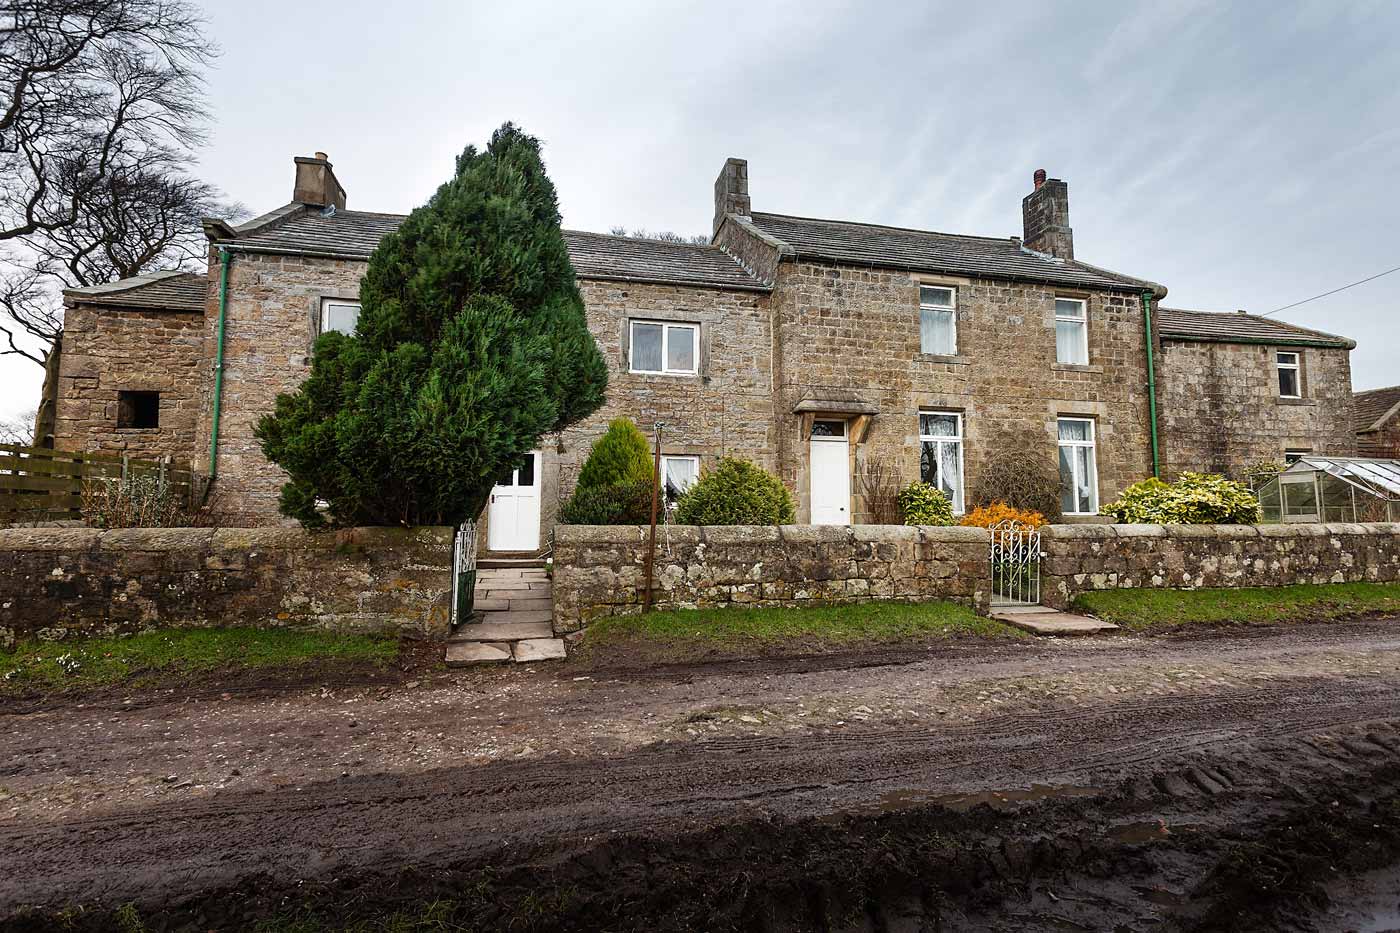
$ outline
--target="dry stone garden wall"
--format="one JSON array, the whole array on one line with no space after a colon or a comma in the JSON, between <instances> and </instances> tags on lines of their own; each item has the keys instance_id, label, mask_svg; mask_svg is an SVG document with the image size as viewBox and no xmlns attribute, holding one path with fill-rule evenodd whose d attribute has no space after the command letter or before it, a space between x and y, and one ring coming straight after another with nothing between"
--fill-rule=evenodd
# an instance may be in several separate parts
<instances>
[{"instance_id":1,"label":"dry stone garden wall","mask_svg":"<svg viewBox=\"0 0 1400 933\"><path fill-rule=\"evenodd\" d=\"M1045 604L1064 609L1081 591L1126 588L1268 587L1300 583L1389 582L1400 580L1400 523L1362 524L1216 525L1055 525L1043 531L1042 593Z\"/></svg>"},{"instance_id":2,"label":"dry stone garden wall","mask_svg":"<svg viewBox=\"0 0 1400 933\"><path fill-rule=\"evenodd\" d=\"M200 626L311 627L358 632L400 632L429 636L446 635L451 585L451 528L366 528L312 534L298 529L164 529L0 528L0 645L9 646L17 640L62 638L71 635L117 634L159 627Z\"/></svg>"},{"instance_id":3,"label":"dry stone garden wall","mask_svg":"<svg viewBox=\"0 0 1400 933\"><path fill-rule=\"evenodd\" d=\"M657 609L739 606L791 606L851 603L875 600L923 601L944 598L984 609L989 602L988 533L981 528L880 526L690 526L659 529L653 589ZM558 526L555 530L553 595L555 630L562 634L577 632L595 618L641 612L647 528L630 526Z\"/></svg>"}]
</instances>

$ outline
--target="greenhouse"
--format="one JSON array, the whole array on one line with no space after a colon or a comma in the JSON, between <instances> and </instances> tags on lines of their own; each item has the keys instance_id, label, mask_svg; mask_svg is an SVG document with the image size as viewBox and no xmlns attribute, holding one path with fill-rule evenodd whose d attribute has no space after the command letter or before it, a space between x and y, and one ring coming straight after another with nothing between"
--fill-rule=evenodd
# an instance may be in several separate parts
<instances>
[{"instance_id":1,"label":"greenhouse","mask_svg":"<svg viewBox=\"0 0 1400 933\"><path fill-rule=\"evenodd\" d=\"M1256 489L1265 522L1367 522L1400 521L1400 460L1305 456L1279 474L1266 480Z\"/></svg>"}]
</instances>

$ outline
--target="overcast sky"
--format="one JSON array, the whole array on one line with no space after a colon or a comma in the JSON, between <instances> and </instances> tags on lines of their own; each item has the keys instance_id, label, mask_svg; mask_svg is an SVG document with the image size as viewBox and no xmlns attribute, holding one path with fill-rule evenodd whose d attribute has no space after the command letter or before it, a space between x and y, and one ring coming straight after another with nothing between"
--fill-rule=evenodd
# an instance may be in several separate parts
<instances>
[{"instance_id":1,"label":"overcast sky","mask_svg":"<svg viewBox=\"0 0 1400 933\"><path fill-rule=\"evenodd\" d=\"M450 175L455 153L509 119L542 138L567 227L603 232L615 225L709 233L713 180L727 155L747 158L754 209L984 235L1020 235L1020 203L1038 166L1069 182L1076 254L1085 261L1166 284L1169 306L1265 312L1399 265L1393 188L1400 187L1400 2L1161 2L941 4L703 3L462 2L261 2L208 4L211 32L224 51L209 80L216 132L201 165L202 175L259 214L290 199L293 155L328 151L353 209L407 212ZM1280 314L1281 319L1354 337L1353 378L1357 389L1400 383L1400 277L1399 273ZM41 380L38 366L11 357L0 359L0 414L33 407Z\"/></svg>"}]
</instances>

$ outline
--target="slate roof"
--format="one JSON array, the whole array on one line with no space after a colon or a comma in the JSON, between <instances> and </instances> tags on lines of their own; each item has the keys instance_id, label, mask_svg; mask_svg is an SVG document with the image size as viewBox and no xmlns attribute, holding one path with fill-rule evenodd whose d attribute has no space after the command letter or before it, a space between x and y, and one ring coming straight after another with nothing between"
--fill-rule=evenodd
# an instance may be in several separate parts
<instances>
[{"instance_id":1,"label":"slate roof","mask_svg":"<svg viewBox=\"0 0 1400 933\"><path fill-rule=\"evenodd\" d=\"M1073 260L1062 260L1024 248L1018 239L960 235L859 223L753 212L752 224L757 230L786 244L795 258L809 258L868 266L948 273L1098 288L1108 288L1140 291L1145 288L1157 289L1156 283L1115 273Z\"/></svg>"},{"instance_id":2,"label":"slate roof","mask_svg":"<svg viewBox=\"0 0 1400 933\"><path fill-rule=\"evenodd\" d=\"M746 272L736 261L718 248L574 231L564 231L570 257L579 278L767 291L769 287ZM318 209L290 210L283 209L238 228L233 237L215 238L215 244L239 251L280 253L366 260L384 235L394 230L406 219L405 215L349 211L325 212Z\"/></svg>"},{"instance_id":3,"label":"slate roof","mask_svg":"<svg viewBox=\"0 0 1400 933\"><path fill-rule=\"evenodd\" d=\"M1302 327L1266 317L1236 312L1214 312L1161 307L1158 311L1156 324L1159 335L1164 338L1190 341L1309 346L1349 349L1356 347L1355 340Z\"/></svg>"},{"instance_id":4,"label":"slate roof","mask_svg":"<svg viewBox=\"0 0 1400 933\"><path fill-rule=\"evenodd\" d=\"M127 278L95 286L67 289L63 293L66 298L79 303L126 309L202 312L205 308L207 292L207 277L203 274L174 271L165 271Z\"/></svg>"},{"instance_id":5,"label":"slate roof","mask_svg":"<svg viewBox=\"0 0 1400 933\"><path fill-rule=\"evenodd\" d=\"M1356 430L1363 431L1379 428L1388 413L1400 406L1400 385L1354 393L1354 409Z\"/></svg>"}]
</instances>

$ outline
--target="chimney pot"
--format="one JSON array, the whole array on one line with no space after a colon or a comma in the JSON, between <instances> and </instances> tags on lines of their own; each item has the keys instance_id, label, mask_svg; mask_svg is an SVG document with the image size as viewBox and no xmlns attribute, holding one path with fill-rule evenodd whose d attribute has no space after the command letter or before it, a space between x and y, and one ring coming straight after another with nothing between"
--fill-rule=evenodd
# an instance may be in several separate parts
<instances>
[{"instance_id":1,"label":"chimney pot","mask_svg":"<svg viewBox=\"0 0 1400 933\"><path fill-rule=\"evenodd\" d=\"M1047 173L1045 169L1041 168L1036 170L1033 175L1033 183L1034 189L1040 189L1047 179Z\"/></svg>"},{"instance_id":2,"label":"chimney pot","mask_svg":"<svg viewBox=\"0 0 1400 933\"><path fill-rule=\"evenodd\" d=\"M328 161L328 156L325 152L319 151L314 152L314 158L324 161Z\"/></svg>"}]
</instances>

